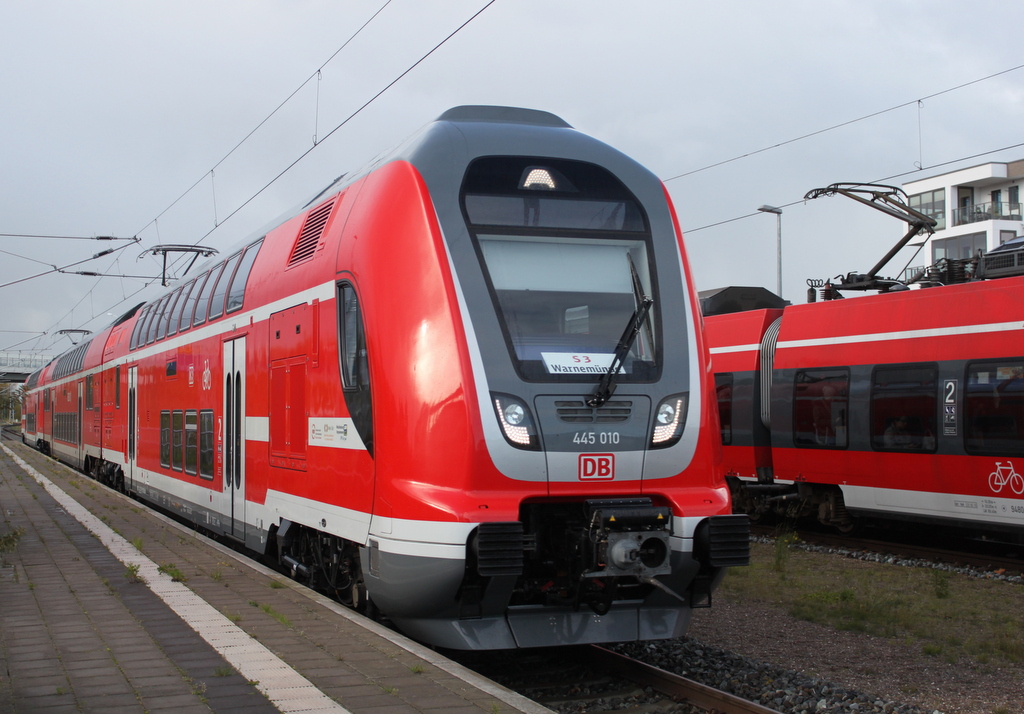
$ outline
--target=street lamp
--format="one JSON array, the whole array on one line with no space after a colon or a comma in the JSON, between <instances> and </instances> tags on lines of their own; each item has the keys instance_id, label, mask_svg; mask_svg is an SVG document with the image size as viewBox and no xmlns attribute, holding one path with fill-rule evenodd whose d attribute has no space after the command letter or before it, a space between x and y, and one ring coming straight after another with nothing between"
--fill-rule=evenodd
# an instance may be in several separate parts
<instances>
[{"instance_id":1,"label":"street lamp","mask_svg":"<svg viewBox=\"0 0 1024 714\"><path fill-rule=\"evenodd\" d=\"M762 212L775 214L777 218L777 293L780 298L782 297L782 251L781 228L781 216L782 212L781 208L767 205L763 205L756 210Z\"/></svg>"}]
</instances>

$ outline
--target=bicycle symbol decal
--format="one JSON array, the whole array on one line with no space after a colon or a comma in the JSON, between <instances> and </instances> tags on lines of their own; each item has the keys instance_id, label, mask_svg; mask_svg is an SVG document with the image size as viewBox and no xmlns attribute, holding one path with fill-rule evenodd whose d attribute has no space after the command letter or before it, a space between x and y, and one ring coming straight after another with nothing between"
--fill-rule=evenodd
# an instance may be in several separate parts
<instances>
[{"instance_id":1,"label":"bicycle symbol decal","mask_svg":"<svg viewBox=\"0 0 1024 714\"><path fill-rule=\"evenodd\" d=\"M1004 467L1003 462L995 462L996 470L989 475L989 485L992 491L996 493L1001 492L1004 486L1008 484L1010 488L1014 493L1019 495L1024 494L1024 477L1015 471L1011 461L1006 461Z\"/></svg>"}]
</instances>

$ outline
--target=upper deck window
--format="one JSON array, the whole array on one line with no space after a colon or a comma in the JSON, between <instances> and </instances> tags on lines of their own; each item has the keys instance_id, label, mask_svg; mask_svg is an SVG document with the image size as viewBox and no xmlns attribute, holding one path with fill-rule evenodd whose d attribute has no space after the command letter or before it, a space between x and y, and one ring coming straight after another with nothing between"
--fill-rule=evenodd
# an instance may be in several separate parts
<instances>
[{"instance_id":1,"label":"upper deck window","mask_svg":"<svg viewBox=\"0 0 1024 714\"><path fill-rule=\"evenodd\" d=\"M463 205L513 362L522 378L537 381L595 381L610 367L618 343L644 296L653 297L657 306L656 285L646 220L633 195L605 169L581 162L517 157L492 157L472 163L463 186ZM650 312L624 362L619 381L650 381L658 377L656 308Z\"/></svg>"}]
</instances>

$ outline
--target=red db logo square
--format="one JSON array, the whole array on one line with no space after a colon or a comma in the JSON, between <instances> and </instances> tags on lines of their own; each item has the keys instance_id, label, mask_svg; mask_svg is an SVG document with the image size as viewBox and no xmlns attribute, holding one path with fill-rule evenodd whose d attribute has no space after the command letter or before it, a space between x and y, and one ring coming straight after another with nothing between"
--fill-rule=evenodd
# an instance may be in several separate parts
<instances>
[{"instance_id":1,"label":"red db logo square","mask_svg":"<svg viewBox=\"0 0 1024 714\"><path fill-rule=\"evenodd\" d=\"M580 454L578 461L578 480L614 480L615 458L614 454Z\"/></svg>"}]
</instances>

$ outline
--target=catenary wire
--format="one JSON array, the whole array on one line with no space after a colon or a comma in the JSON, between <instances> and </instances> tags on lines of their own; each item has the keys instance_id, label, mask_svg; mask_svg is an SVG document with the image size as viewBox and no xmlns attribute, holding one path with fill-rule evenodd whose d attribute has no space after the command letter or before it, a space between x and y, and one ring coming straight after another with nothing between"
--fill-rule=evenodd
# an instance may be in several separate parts
<instances>
[{"instance_id":1,"label":"catenary wire","mask_svg":"<svg viewBox=\"0 0 1024 714\"><path fill-rule=\"evenodd\" d=\"M844 127L940 96L1023 68L1022 64L952 87L878 111L815 131L756 150L673 176L662 180L667 182L688 176L752 156Z\"/></svg>"}]
</instances>

